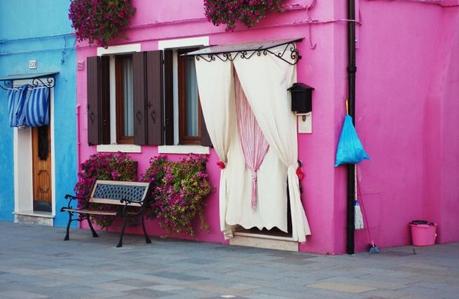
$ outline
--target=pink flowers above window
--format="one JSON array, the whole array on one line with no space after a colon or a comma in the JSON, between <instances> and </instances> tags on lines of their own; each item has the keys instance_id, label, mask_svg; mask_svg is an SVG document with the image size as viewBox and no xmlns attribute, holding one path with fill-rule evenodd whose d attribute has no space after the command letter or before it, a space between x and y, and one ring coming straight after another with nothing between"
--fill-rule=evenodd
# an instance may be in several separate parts
<instances>
[{"instance_id":1,"label":"pink flowers above window","mask_svg":"<svg viewBox=\"0 0 459 299\"><path fill-rule=\"evenodd\" d=\"M278 12L282 11L282 5L286 0L228 0L224 1L220 0L204 0L205 12L206 17L215 25L226 24L226 30L233 30L237 22L240 22L249 27L253 27L268 14L272 12Z\"/></svg>"},{"instance_id":2,"label":"pink flowers above window","mask_svg":"<svg viewBox=\"0 0 459 299\"><path fill-rule=\"evenodd\" d=\"M81 41L87 38L90 44L96 42L106 48L111 40L119 36L122 31L127 27L131 18L135 13L135 9L132 5L132 0L72 0L70 6L69 13L69 17L72 22L72 26L75 30L78 41Z\"/></svg>"}]
</instances>

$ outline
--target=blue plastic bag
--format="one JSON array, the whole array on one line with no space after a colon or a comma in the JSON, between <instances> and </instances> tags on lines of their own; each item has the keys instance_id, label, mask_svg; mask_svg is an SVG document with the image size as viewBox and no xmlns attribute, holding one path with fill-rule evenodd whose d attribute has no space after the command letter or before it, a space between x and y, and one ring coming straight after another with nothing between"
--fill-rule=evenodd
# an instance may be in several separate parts
<instances>
[{"instance_id":1,"label":"blue plastic bag","mask_svg":"<svg viewBox=\"0 0 459 299\"><path fill-rule=\"evenodd\" d=\"M356 164L364 160L369 160L369 157L362 144L353 125L352 121L352 117L350 115L346 115L343 125L339 141L337 148L336 157L335 167L339 166L343 164Z\"/></svg>"}]
</instances>

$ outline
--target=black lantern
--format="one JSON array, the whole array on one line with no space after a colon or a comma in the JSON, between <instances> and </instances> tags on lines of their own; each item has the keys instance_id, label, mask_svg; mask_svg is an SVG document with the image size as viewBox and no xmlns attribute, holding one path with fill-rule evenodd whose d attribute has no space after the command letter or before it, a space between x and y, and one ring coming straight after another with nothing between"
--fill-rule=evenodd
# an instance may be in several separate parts
<instances>
[{"instance_id":1,"label":"black lantern","mask_svg":"<svg viewBox=\"0 0 459 299\"><path fill-rule=\"evenodd\" d=\"M291 110L297 114L304 114L312 112L312 93L314 88L302 83L295 83L288 89L291 93L292 99L292 105Z\"/></svg>"}]
</instances>

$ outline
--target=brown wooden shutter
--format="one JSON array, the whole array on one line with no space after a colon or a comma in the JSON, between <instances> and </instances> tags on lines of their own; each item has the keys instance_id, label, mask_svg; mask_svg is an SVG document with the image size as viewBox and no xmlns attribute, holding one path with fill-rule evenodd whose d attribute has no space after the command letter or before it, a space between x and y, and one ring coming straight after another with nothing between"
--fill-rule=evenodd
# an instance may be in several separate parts
<instances>
[{"instance_id":1,"label":"brown wooden shutter","mask_svg":"<svg viewBox=\"0 0 459 299\"><path fill-rule=\"evenodd\" d=\"M133 93L134 101L133 105L134 115L134 143L140 145L147 145L147 132L146 105L146 88L145 57L144 52L138 52L133 54Z\"/></svg>"},{"instance_id":2,"label":"brown wooden shutter","mask_svg":"<svg viewBox=\"0 0 459 299\"><path fill-rule=\"evenodd\" d=\"M148 144L153 145L159 145L163 144L163 125L164 121L163 112L163 81L162 58L163 54L162 51L150 51L146 53L146 65L147 99L147 111L148 121L147 136Z\"/></svg>"},{"instance_id":3,"label":"brown wooden shutter","mask_svg":"<svg viewBox=\"0 0 459 299\"><path fill-rule=\"evenodd\" d=\"M109 57L87 57L87 106L88 128L88 145L106 144L110 144L110 109L109 78Z\"/></svg>"},{"instance_id":4,"label":"brown wooden shutter","mask_svg":"<svg viewBox=\"0 0 459 299\"><path fill-rule=\"evenodd\" d=\"M165 50L164 53L164 113L165 117L164 122L165 130L165 145L174 145L174 121L173 96L173 50Z\"/></svg>"},{"instance_id":5,"label":"brown wooden shutter","mask_svg":"<svg viewBox=\"0 0 459 299\"><path fill-rule=\"evenodd\" d=\"M141 145L161 145L164 139L163 137L164 133L163 128L164 121L163 104L163 67L162 63L163 55L162 51L150 51L146 52L133 53L134 104L134 143Z\"/></svg>"}]
</instances>

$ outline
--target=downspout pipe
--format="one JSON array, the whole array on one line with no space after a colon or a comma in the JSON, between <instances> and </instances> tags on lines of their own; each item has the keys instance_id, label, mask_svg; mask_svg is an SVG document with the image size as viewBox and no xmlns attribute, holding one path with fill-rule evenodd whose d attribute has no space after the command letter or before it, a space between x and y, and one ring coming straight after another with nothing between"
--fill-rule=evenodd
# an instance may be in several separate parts
<instances>
[{"instance_id":1,"label":"downspout pipe","mask_svg":"<svg viewBox=\"0 0 459 299\"><path fill-rule=\"evenodd\" d=\"M356 73L357 69L356 64L356 35L355 31L356 27L355 16L355 0L347 0L347 19L349 20L347 23L347 60L348 98L348 112L351 117L355 126L355 107ZM347 164L347 196L346 239L346 254L355 254L355 241L354 237L355 225L354 221L355 219L354 209L355 193L355 164Z\"/></svg>"}]
</instances>

